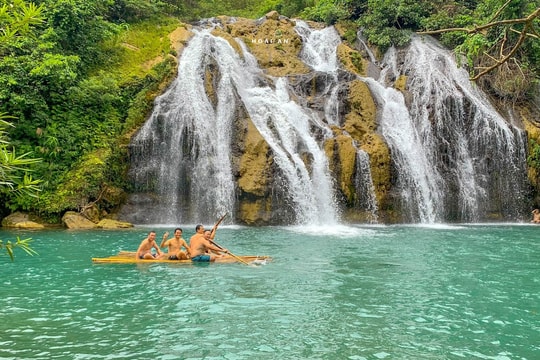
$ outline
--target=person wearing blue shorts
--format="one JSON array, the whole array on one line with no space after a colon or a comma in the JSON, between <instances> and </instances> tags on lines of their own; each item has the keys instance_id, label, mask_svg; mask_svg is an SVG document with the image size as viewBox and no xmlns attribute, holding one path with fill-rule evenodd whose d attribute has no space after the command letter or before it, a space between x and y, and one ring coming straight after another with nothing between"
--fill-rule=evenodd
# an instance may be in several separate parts
<instances>
[{"instance_id":1,"label":"person wearing blue shorts","mask_svg":"<svg viewBox=\"0 0 540 360\"><path fill-rule=\"evenodd\" d=\"M209 250L218 253L228 253L227 249L217 247L204 237L204 225L196 225L196 234L190 238L190 246L191 260L194 262L212 262L219 258L224 256L223 254L217 255L212 253L208 254Z\"/></svg>"},{"instance_id":2,"label":"person wearing blue shorts","mask_svg":"<svg viewBox=\"0 0 540 360\"><path fill-rule=\"evenodd\" d=\"M210 262L211 260L211 256L209 255L199 255L190 259L194 262Z\"/></svg>"}]
</instances>

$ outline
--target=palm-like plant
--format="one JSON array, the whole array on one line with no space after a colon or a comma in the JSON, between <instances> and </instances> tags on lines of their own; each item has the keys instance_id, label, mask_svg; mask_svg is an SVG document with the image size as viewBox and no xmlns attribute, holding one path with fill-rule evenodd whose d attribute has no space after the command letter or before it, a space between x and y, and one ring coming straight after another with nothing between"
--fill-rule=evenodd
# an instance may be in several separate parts
<instances>
[{"instance_id":1,"label":"palm-like plant","mask_svg":"<svg viewBox=\"0 0 540 360\"><path fill-rule=\"evenodd\" d=\"M7 136L7 128L13 125L7 121L11 117L4 113L0 113L0 192L14 192L18 195L26 194L32 196L37 196L40 180L33 179L29 173L29 166L40 161L40 159L30 158L28 153L17 156L14 147L12 147ZM14 258L13 251L16 247L24 250L27 254L32 255L37 253L30 247L31 238L21 240L18 236L16 242L0 240L0 250L5 249L13 262Z\"/></svg>"},{"instance_id":2,"label":"palm-like plant","mask_svg":"<svg viewBox=\"0 0 540 360\"><path fill-rule=\"evenodd\" d=\"M40 180L33 179L29 174L29 166L40 161L40 159L31 158L29 153L17 155L15 149L11 144L7 135L7 129L13 125L7 121L14 118L0 111L0 193L14 192L18 195L25 194L35 196L39 190ZM9 2L1 1L0 6L0 58L4 55L14 39L20 36L34 36L34 26L43 22L43 5L38 6L33 3L22 0L15 0ZM18 236L16 242L0 240L0 250L5 249L13 262L14 257L13 252L14 248L20 248L30 255L37 254L30 246L31 239L20 239Z\"/></svg>"}]
</instances>

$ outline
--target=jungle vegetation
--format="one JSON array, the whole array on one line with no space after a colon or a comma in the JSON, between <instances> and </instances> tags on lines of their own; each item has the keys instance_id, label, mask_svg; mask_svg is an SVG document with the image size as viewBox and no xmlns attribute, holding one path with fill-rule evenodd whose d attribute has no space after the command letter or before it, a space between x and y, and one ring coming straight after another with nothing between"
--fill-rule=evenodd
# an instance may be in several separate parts
<instances>
[{"instance_id":1,"label":"jungle vegetation","mask_svg":"<svg viewBox=\"0 0 540 360\"><path fill-rule=\"evenodd\" d=\"M414 33L431 33L462 56L473 78L495 96L513 103L530 100L538 93L540 66L540 0L218 0L0 0L0 113L3 117L0 150L3 163L0 172L0 218L16 210L32 212L51 222L57 222L62 213L68 210L81 211L96 203L102 211L112 211L122 200L122 189L129 189L125 179L127 170L127 145L132 134L144 121L152 106L152 101L175 72L175 54L166 35L183 24L219 15L259 18L273 9L283 15L332 24L340 23L347 27L346 40L354 42L359 30L368 42L383 51L389 47L406 45ZM162 61L149 65L159 55ZM24 163L9 163L17 158Z\"/></svg>"}]
</instances>

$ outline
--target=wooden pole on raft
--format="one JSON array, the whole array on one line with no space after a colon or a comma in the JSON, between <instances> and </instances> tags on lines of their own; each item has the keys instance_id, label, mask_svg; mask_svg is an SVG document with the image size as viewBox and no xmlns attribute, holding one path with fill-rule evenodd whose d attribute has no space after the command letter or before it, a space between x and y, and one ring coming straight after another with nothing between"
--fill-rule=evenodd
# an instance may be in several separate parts
<instances>
[{"instance_id":1,"label":"wooden pole on raft","mask_svg":"<svg viewBox=\"0 0 540 360\"><path fill-rule=\"evenodd\" d=\"M236 259L240 262L245 263L243 264L249 265L249 263L248 263L238 256L234 254L229 251L228 254L235 258ZM212 240L210 240L211 243L221 249L223 249L223 247L216 243Z\"/></svg>"}]
</instances>

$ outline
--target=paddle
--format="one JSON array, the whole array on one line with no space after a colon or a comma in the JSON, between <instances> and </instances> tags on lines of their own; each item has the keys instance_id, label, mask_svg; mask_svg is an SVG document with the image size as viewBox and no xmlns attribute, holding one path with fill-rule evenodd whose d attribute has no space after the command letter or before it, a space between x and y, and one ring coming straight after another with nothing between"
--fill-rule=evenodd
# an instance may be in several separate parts
<instances>
[{"instance_id":1,"label":"paddle","mask_svg":"<svg viewBox=\"0 0 540 360\"><path fill-rule=\"evenodd\" d=\"M216 223L212 229L210 243L223 250L224 248L215 242L213 240L216 230L219 225L223 220L226 217L227 213L225 213ZM239 261L247 265L249 265L249 263L248 263L241 258L234 254L230 252L227 253Z\"/></svg>"},{"instance_id":2,"label":"paddle","mask_svg":"<svg viewBox=\"0 0 540 360\"><path fill-rule=\"evenodd\" d=\"M226 217L227 213L225 213L216 223L213 227L211 231L212 240L215 235L215 233L217 230L217 228L219 225L223 220Z\"/></svg>"},{"instance_id":3,"label":"paddle","mask_svg":"<svg viewBox=\"0 0 540 360\"><path fill-rule=\"evenodd\" d=\"M228 254L235 258L236 259L244 264L249 266L250 264L248 263L238 256L234 254L229 251ZM211 243L217 247L223 250L224 248L212 240L210 240Z\"/></svg>"}]
</instances>

